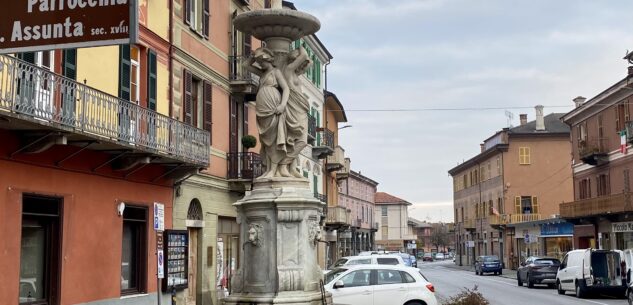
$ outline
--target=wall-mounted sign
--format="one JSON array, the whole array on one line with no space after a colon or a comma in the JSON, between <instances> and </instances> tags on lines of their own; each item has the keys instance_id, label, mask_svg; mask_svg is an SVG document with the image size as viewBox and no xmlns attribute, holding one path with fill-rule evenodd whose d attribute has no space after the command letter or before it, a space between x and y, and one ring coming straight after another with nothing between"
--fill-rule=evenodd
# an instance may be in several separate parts
<instances>
[{"instance_id":1,"label":"wall-mounted sign","mask_svg":"<svg viewBox=\"0 0 633 305\"><path fill-rule=\"evenodd\" d=\"M619 232L633 232L633 222L615 222L617 223L612 223L612 232L616 233Z\"/></svg>"},{"instance_id":2,"label":"wall-mounted sign","mask_svg":"<svg viewBox=\"0 0 633 305\"><path fill-rule=\"evenodd\" d=\"M136 0L12 0L4 1L0 13L0 53L12 53L66 48L89 47L108 45L136 43L138 35L138 24Z\"/></svg>"},{"instance_id":3,"label":"wall-mounted sign","mask_svg":"<svg viewBox=\"0 0 633 305\"><path fill-rule=\"evenodd\" d=\"M466 247L470 248L474 248L474 241L466 241Z\"/></svg>"},{"instance_id":4,"label":"wall-mounted sign","mask_svg":"<svg viewBox=\"0 0 633 305\"><path fill-rule=\"evenodd\" d=\"M154 202L154 230L159 231L164 231L165 228L164 223L164 204Z\"/></svg>"},{"instance_id":5,"label":"wall-mounted sign","mask_svg":"<svg viewBox=\"0 0 633 305\"><path fill-rule=\"evenodd\" d=\"M544 237L549 236L557 236L566 235L571 236L574 232L574 226L572 223L562 222L563 223L543 224L541 226L541 233L540 235Z\"/></svg>"}]
</instances>

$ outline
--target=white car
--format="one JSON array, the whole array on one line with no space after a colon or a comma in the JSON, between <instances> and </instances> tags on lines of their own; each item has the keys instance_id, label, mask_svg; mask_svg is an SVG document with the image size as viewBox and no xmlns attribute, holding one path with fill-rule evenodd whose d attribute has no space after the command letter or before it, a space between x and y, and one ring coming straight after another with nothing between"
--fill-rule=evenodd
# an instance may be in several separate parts
<instances>
[{"instance_id":1,"label":"white car","mask_svg":"<svg viewBox=\"0 0 633 305\"><path fill-rule=\"evenodd\" d=\"M325 276L326 280L325 290L332 294L332 299L335 304L362 305L438 305L434 287L423 275L419 269L405 266L373 265L360 265L356 266L346 266L334 269Z\"/></svg>"},{"instance_id":2,"label":"white car","mask_svg":"<svg viewBox=\"0 0 633 305\"><path fill-rule=\"evenodd\" d=\"M337 267L355 265L375 264L384 265L400 265L404 266L405 263L402 257L398 255L388 254L373 254L375 255L353 256L343 257L337 260L329 269L333 269ZM324 274L328 273L331 270L323 270Z\"/></svg>"},{"instance_id":3,"label":"white car","mask_svg":"<svg viewBox=\"0 0 633 305\"><path fill-rule=\"evenodd\" d=\"M437 253L435 257L436 260L444 260L445 258L444 254L442 253Z\"/></svg>"}]
</instances>

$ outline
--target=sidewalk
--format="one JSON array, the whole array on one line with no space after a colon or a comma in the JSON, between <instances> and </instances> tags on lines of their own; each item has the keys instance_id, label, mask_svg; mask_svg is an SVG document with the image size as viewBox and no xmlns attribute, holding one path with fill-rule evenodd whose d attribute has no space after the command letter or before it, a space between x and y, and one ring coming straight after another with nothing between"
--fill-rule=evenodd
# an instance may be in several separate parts
<instances>
[{"instance_id":1,"label":"sidewalk","mask_svg":"<svg viewBox=\"0 0 633 305\"><path fill-rule=\"evenodd\" d=\"M474 275L474 267L470 265L466 265L460 266L452 262L446 264L442 264L442 266L453 269L457 269L467 271L473 272ZM503 269L501 274L500 276L505 278L517 280L516 270L507 269Z\"/></svg>"}]
</instances>

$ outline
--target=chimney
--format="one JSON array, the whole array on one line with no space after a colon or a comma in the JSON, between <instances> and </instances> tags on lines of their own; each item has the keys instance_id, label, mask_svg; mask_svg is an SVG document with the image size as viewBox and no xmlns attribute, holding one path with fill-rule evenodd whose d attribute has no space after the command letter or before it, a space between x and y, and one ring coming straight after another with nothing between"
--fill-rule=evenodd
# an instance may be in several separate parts
<instances>
[{"instance_id":1,"label":"chimney","mask_svg":"<svg viewBox=\"0 0 633 305\"><path fill-rule=\"evenodd\" d=\"M538 131L543 131L545 130L545 126L544 119L543 110L544 106L542 105L537 105L536 107L535 105L536 119L536 126L535 130Z\"/></svg>"},{"instance_id":2,"label":"chimney","mask_svg":"<svg viewBox=\"0 0 633 305\"><path fill-rule=\"evenodd\" d=\"M521 126L527 124L527 114L520 114L520 124Z\"/></svg>"},{"instance_id":3,"label":"chimney","mask_svg":"<svg viewBox=\"0 0 633 305\"><path fill-rule=\"evenodd\" d=\"M586 100L586 98L581 96L579 96L573 99L573 100L575 104L576 109L577 108L584 104Z\"/></svg>"},{"instance_id":4,"label":"chimney","mask_svg":"<svg viewBox=\"0 0 633 305\"><path fill-rule=\"evenodd\" d=\"M481 152L484 152L485 150L485 145L486 144L482 143L481 142L480 147Z\"/></svg>"}]
</instances>

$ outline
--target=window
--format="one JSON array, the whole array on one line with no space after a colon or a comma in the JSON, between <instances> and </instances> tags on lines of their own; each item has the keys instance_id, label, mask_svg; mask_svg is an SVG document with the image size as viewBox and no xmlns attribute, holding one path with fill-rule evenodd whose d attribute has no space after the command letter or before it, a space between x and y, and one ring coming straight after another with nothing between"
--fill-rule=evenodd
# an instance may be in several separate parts
<instances>
[{"instance_id":1,"label":"window","mask_svg":"<svg viewBox=\"0 0 633 305\"><path fill-rule=\"evenodd\" d=\"M537 197L523 196L519 196L515 197L515 213L518 214L538 214L539 212L539 208L538 201Z\"/></svg>"},{"instance_id":2,"label":"window","mask_svg":"<svg viewBox=\"0 0 633 305\"><path fill-rule=\"evenodd\" d=\"M388 238L388 227L387 225L383 225L381 228L381 232L382 238L383 240L387 240Z\"/></svg>"},{"instance_id":3,"label":"window","mask_svg":"<svg viewBox=\"0 0 633 305\"><path fill-rule=\"evenodd\" d=\"M129 100L134 103L138 104L140 97L140 52L138 47L132 46L130 48L130 93L129 91L130 96Z\"/></svg>"},{"instance_id":4,"label":"window","mask_svg":"<svg viewBox=\"0 0 633 305\"><path fill-rule=\"evenodd\" d=\"M188 24L191 29L197 33L208 39L209 38L210 10L210 0L185 0L185 8L184 20L186 24Z\"/></svg>"},{"instance_id":5,"label":"window","mask_svg":"<svg viewBox=\"0 0 633 305\"><path fill-rule=\"evenodd\" d=\"M367 264L371 264L371 259L369 258L366 259L350 260L348 264L346 265L356 265Z\"/></svg>"},{"instance_id":6,"label":"window","mask_svg":"<svg viewBox=\"0 0 633 305\"><path fill-rule=\"evenodd\" d=\"M601 140L604 136L603 123L603 119L602 114L599 114L597 118L598 130L598 136Z\"/></svg>"},{"instance_id":7,"label":"window","mask_svg":"<svg viewBox=\"0 0 633 305\"><path fill-rule=\"evenodd\" d=\"M528 147L520 147L519 150L519 164L522 165L529 165L531 161L530 160L530 148Z\"/></svg>"},{"instance_id":8,"label":"window","mask_svg":"<svg viewBox=\"0 0 633 305\"><path fill-rule=\"evenodd\" d=\"M388 216L388 207L384 206L382 207L381 208L381 215L384 217Z\"/></svg>"},{"instance_id":9,"label":"window","mask_svg":"<svg viewBox=\"0 0 633 305\"><path fill-rule=\"evenodd\" d=\"M502 168L501 163L501 158L499 157L497 157L497 174L500 175L501 175Z\"/></svg>"},{"instance_id":10,"label":"window","mask_svg":"<svg viewBox=\"0 0 633 305\"><path fill-rule=\"evenodd\" d=\"M345 288L353 287L366 286L370 286L370 276L371 270L358 270L350 273L344 276L340 279L344 284Z\"/></svg>"},{"instance_id":11,"label":"window","mask_svg":"<svg viewBox=\"0 0 633 305\"><path fill-rule=\"evenodd\" d=\"M381 265L398 265L399 263L398 259L394 258L377 258L377 263Z\"/></svg>"},{"instance_id":12,"label":"window","mask_svg":"<svg viewBox=\"0 0 633 305\"><path fill-rule=\"evenodd\" d=\"M606 174L602 174L597 177L597 196L602 196L609 195L609 176Z\"/></svg>"},{"instance_id":13,"label":"window","mask_svg":"<svg viewBox=\"0 0 633 305\"><path fill-rule=\"evenodd\" d=\"M411 275L406 272L402 271L401 272L401 276L402 276L404 281L402 282L409 283L415 283L416 281Z\"/></svg>"},{"instance_id":14,"label":"window","mask_svg":"<svg viewBox=\"0 0 633 305\"><path fill-rule=\"evenodd\" d=\"M588 178L580 180L579 183L579 199L586 199L591 198L591 183L589 178Z\"/></svg>"},{"instance_id":15,"label":"window","mask_svg":"<svg viewBox=\"0 0 633 305\"><path fill-rule=\"evenodd\" d=\"M377 270L377 283L378 285L399 284L404 282L401 274L400 271L396 270Z\"/></svg>"},{"instance_id":16,"label":"window","mask_svg":"<svg viewBox=\"0 0 633 305\"><path fill-rule=\"evenodd\" d=\"M623 104L619 104L614 107L615 112L616 132L619 132L625 129L625 105Z\"/></svg>"},{"instance_id":17,"label":"window","mask_svg":"<svg viewBox=\"0 0 633 305\"><path fill-rule=\"evenodd\" d=\"M201 80L200 78L196 77L188 70L183 70L183 77L184 79L183 84L184 100L183 102L184 122L191 125L211 132L212 122L212 86L210 82Z\"/></svg>"},{"instance_id":18,"label":"window","mask_svg":"<svg viewBox=\"0 0 633 305\"><path fill-rule=\"evenodd\" d=\"M59 270L60 230L61 203L60 199L25 195L22 201L22 217L20 261L19 304L57 304Z\"/></svg>"},{"instance_id":19,"label":"window","mask_svg":"<svg viewBox=\"0 0 633 305\"><path fill-rule=\"evenodd\" d=\"M126 206L123 215L122 246L121 269L121 294L134 294L146 292L146 282L145 277L147 265L147 253L146 249L147 245L147 208L134 206Z\"/></svg>"}]
</instances>

